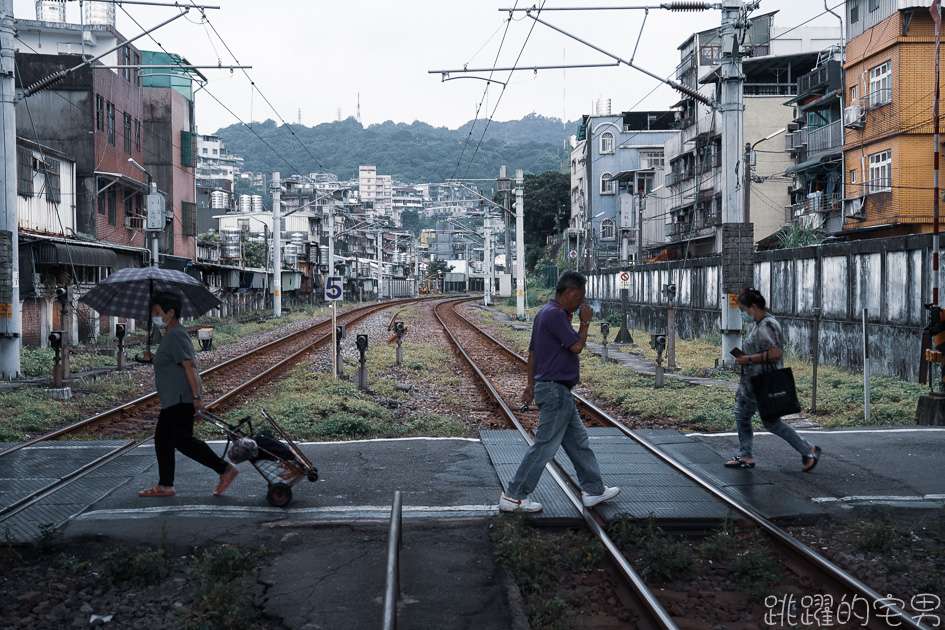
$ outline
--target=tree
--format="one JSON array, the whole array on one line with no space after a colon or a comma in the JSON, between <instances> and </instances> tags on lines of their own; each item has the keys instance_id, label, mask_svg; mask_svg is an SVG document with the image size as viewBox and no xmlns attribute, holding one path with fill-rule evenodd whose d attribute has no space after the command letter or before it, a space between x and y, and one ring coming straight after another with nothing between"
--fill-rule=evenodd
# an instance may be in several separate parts
<instances>
[{"instance_id":1,"label":"tree","mask_svg":"<svg viewBox=\"0 0 945 630\"><path fill-rule=\"evenodd\" d=\"M437 273L448 273L452 271L455 267L453 265L449 265L445 260L434 259L428 266L428 271L430 274Z\"/></svg>"},{"instance_id":2,"label":"tree","mask_svg":"<svg viewBox=\"0 0 945 630\"><path fill-rule=\"evenodd\" d=\"M401 215L401 220L402 228L418 235L420 231L420 217L418 212L414 210L404 210Z\"/></svg>"},{"instance_id":3,"label":"tree","mask_svg":"<svg viewBox=\"0 0 945 630\"><path fill-rule=\"evenodd\" d=\"M524 175L524 225L527 242L543 242L546 236L558 232L563 224L570 206L570 174L552 171L546 171L536 175Z\"/></svg>"}]
</instances>

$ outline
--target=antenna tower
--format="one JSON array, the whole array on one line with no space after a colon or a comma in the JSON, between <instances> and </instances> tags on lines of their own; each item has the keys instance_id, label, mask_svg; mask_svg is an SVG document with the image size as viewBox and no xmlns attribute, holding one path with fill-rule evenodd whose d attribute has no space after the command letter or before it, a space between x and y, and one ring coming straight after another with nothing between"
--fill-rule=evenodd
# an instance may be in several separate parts
<instances>
[{"instance_id":1,"label":"antenna tower","mask_svg":"<svg viewBox=\"0 0 945 630\"><path fill-rule=\"evenodd\" d=\"M357 108L356 119L359 124L361 124L361 116L360 99L360 95L358 92L357 99Z\"/></svg>"}]
</instances>

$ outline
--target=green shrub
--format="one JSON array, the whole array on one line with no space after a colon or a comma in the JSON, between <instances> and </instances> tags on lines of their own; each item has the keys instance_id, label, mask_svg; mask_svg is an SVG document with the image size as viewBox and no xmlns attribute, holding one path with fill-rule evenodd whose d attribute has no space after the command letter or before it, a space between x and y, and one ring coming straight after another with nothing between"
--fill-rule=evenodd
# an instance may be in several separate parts
<instances>
[{"instance_id":1,"label":"green shrub","mask_svg":"<svg viewBox=\"0 0 945 630\"><path fill-rule=\"evenodd\" d=\"M129 581L139 586L146 586L160 583L164 575L165 563L164 549L151 550L143 546L139 546L135 551L123 546L119 546L103 553L101 558L107 578L111 583Z\"/></svg>"}]
</instances>

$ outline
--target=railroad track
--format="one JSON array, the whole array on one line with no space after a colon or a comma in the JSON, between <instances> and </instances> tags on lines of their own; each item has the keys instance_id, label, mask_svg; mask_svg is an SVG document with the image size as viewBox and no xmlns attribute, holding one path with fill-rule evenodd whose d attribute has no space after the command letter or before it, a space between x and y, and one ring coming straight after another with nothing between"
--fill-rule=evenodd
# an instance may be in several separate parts
<instances>
[{"instance_id":1,"label":"railroad track","mask_svg":"<svg viewBox=\"0 0 945 630\"><path fill-rule=\"evenodd\" d=\"M308 354L331 343L331 318L315 324L201 372L206 390L226 388L224 393L206 404L209 411L219 414L237 406L249 393L270 382L302 361ZM11 456L28 447L69 435L100 431L104 428L126 430L130 418L133 429L141 418L157 414L159 404L156 391L68 426L0 451L0 458ZM0 506L0 525L50 496L152 439L152 437L124 442L112 450L76 470L6 506ZM354 325L380 311L419 300L403 299L356 308L337 317L339 324Z\"/></svg>"},{"instance_id":2,"label":"railroad track","mask_svg":"<svg viewBox=\"0 0 945 630\"><path fill-rule=\"evenodd\" d=\"M734 499L707 482L687 466L630 429L582 396L574 394L583 418L599 425L615 427L642 446L666 465L679 472L723 504L741 519L764 532L792 570L808 576L822 589L840 601L865 601L872 612L862 623L862 627L877 628L924 628L906 613L870 587L786 533L752 507ZM456 312L456 306L467 300L455 300L436 305L434 312L451 342L480 379L502 414L522 435L529 445L533 442L528 427L537 425L537 413L515 413L517 397L525 386L527 360ZM677 628L676 623L606 533L606 521L594 510L585 509L582 504L580 487L552 461L551 474L568 499L580 513L588 529L601 541L619 573L630 587L634 600L629 606L637 615L634 628ZM517 368L508 369L506 359L519 363ZM502 357L502 361L496 360L496 354ZM759 627L766 625L759 619Z\"/></svg>"}]
</instances>

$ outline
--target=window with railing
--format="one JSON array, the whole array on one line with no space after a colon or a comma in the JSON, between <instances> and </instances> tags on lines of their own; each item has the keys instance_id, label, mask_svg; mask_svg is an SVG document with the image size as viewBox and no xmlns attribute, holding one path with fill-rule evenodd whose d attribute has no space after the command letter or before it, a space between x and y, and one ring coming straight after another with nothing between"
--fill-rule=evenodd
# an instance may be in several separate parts
<instances>
[{"instance_id":1,"label":"window with railing","mask_svg":"<svg viewBox=\"0 0 945 630\"><path fill-rule=\"evenodd\" d=\"M615 222L611 219L604 219L600 224L600 237L602 241L612 241L616 240L616 229Z\"/></svg>"},{"instance_id":2,"label":"window with railing","mask_svg":"<svg viewBox=\"0 0 945 630\"><path fill-rule=\"evenodd\" d=\"M600 140L600 154L611 154L615 152L615 143L614 136L611 132L606 132L601 135Z\"/></svg>"},{"instance_id":3,"label":"window with railing","mask_svg":"<svg viewBox=\"0 0 945 630\"><path fill-rule=\"evenodd\" d=\"M601 175L600 184L600 195L613 195L616 191L616 183L610 180L614 174L606 172Z\"/></svg>"},{"instance_id":4,"label":"window with railing","mask_svg":"<svg viewBox=\"0 0 945 630\"><path fill-rule=\"evenodd\" d=\"M887 61L874 68L870 69L869 74L869 85L870 89L869 100L869 106L874 107L889 103L892 99L891 80L891 63Z\"/></svg>"},{"instance_id":5,"label":"window with railing","mask_svg":"<svg viewBox=\"0 0 945 630\"><path fill-rule=\"evenodd\" d=\"M886 150L869 156L869 172L868 193L878 193L891 191L891 150Z\"/></svg>"},{"instance_id":6,"label":"window with railing","mask_svg":"<svg viewBox=\"0 0 945 630\"><path fill-rule=\"evenodd\" d=\"M661 168L665 165L664 154L662 150L653 150L651 151L640 151L640 168L643 169Z\"/></svg>"}]
</instances>

